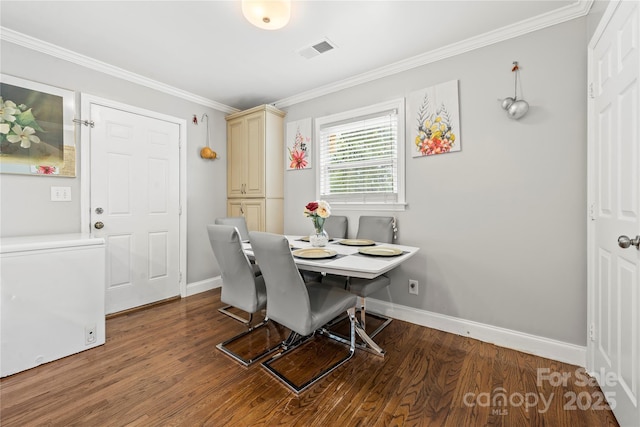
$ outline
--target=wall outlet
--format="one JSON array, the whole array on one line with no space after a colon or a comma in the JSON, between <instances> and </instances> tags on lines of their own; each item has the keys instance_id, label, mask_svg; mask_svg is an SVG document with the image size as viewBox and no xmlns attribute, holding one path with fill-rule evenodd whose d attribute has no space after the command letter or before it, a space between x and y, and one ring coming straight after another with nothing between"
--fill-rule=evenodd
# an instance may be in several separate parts
<instances>
[{"instance_id":1,"label":"wall outlet","mask_svg":"<svg viewBox=\"0 0 640 427\"><path fill-rule=\"evenodd\" d=\"M85 345L89 345L94 344L97 340L96 325L87 325L89 326L85 326Z\"/></svg>"},{"instance_id":2,"label":"wall outlet","mask_svg":"<svg viewBox=\"0 0 640 427\"><path fill-rule=\"evenodd\" d=\"M410 294L418 295L419 291L419 284L417 280L410 279L409 282L409 286L408 290Z\"/></svg>"}]
</instances>

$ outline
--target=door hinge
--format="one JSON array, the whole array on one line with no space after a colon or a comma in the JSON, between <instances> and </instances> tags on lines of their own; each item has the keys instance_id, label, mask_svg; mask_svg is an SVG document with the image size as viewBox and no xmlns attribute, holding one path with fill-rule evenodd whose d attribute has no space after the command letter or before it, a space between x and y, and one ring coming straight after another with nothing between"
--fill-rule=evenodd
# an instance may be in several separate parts
<instances>
[{"instance_id":1,"label":"door hinge","mask_svg":"<svg viewBox=\"0 0 640 427\"><path fill-rule=\"evenodd\" d=\"M182 215L182 207L180 204L179 207L178 211L179 215Z\"/></svg>"},{"instance_id":2,"label":"door hinge","mask_svg":"<svg viewBox=\"0 0 640 427\"><path fill-rule=\"evenodd\" d=\"M589 337L591 341L595 341L595 324L593 323L591 323L589 329Z\"/></svg>"},{"instance_id":3,"label":"door hinge","mask_svg":"<svg viewBox=\"0 0 640 427\"><path fill-rule=\"evenodd\" d=\"M593 87L593 83L592 81L589 85L589 96L592 100L593 99L595 98L594 93Z\"/></svg>"},{"instance_id":4,"label":"door hinge","mask_svg":"<svg viewBox=\"0 0 640 427\"><path fill-rule=\"evenodd\" d=\"M595 203L591 203L588 208L588 213L589 217L592 221L596 220L595 213Z\"/></svg>"},{"instance_id":5,"label":"door hinge","mask_svg":"<svg viewBox=\"0 0 640 427\"><path fill-rule=\"evenodd\" d=\"M179 274L179 283L182 283L183 275L183 274L181 271Z\"/></svg>"},{"instance_id":6,"label":"door hinge","mask_svg":"<svg viewBox=\"0 0 640 427\"><path fill-rule=\"evenodd\" d=\"M77 119L73 119L73 122L82 125L87 126L93 128L95 127L95 122L93 121Z\"/></svg>"}]
</instances>

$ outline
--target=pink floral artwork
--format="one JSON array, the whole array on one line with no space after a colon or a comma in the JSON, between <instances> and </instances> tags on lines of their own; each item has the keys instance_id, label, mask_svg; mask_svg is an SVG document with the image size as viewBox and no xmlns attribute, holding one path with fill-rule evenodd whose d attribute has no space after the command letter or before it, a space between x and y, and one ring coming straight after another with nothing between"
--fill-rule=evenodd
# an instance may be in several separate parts
<instances>
[{"instance_id":1,"label":"pink floral artwork","mask_svg":"<svg viewBox=\"0 0 640 427\"><path fill-rule=\"evenodd\" d=\"M292 170L311 169L311 118L293 122L287 123L287 136L286 140L287 150L286 152L287 156L287 170Z\"/></svg>"}]
</instances>

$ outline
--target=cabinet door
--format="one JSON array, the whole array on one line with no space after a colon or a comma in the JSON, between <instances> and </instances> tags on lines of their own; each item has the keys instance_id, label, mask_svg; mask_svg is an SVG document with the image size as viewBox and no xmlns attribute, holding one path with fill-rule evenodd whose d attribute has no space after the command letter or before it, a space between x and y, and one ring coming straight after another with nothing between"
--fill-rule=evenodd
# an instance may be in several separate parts
<instances>
[{"instance_id":1,"label":"cabinet door","mask_svg":"<svg viewBox=\"0 0 640 427\"><path fill-rule=\"evenodd\" d=\"M264 199L229 199L228 204L227 215L231 217L237 216L241 216L245 217L247 227L249 231L265 231L265 204Z\"/></svg>"},{"instance_id":2,"label":"cabinet door","mask_svg":"<svg viewBox=\"0 0 640 427\"><path fill-rule=\"evenodd\" d=\"M246 145L244 136L245 134L244 127L245 121L241 118L236 120L228 122L227 127L228 140L227 147L227 197L244 197L245 181L245 173L246 163L242 161L246 156Z\"/></svg>"},{"instance_id":3,"label":"cabinet door","mask_svg":"<svg viewBox=\"0 0 640 427\"><path fill-rule=\"evenodd\" d=\"M238 217L243 216L242 200L238 199L231 199L233 200L228 200L227 212L227 216L230 217Z\"/></svg>"},{"instance_id":4,"label":"cabinet door","mask_svg":"<svg viewBox=\"0 0 640 427\"><path fill-rule=\"evenodd\" d=\"M265 206L264 199L255 200L251 199L246 199L248 200L244 200L243 207L244 214L247 224L248 229L251 231L265 231Z\"/></svg>"},{"instance_id":5,"label":"cabinet door","mask_svg":"<svg viewBox=\"0 0 640 427\"><path fill-rule=\"evenodd\" d=\"M260 111L246 116L245 121L246 136L245 140L247 149L245 165L246 170L245 187L244 197L265 197L265 113Z\"/></svg>"}]
</instances>

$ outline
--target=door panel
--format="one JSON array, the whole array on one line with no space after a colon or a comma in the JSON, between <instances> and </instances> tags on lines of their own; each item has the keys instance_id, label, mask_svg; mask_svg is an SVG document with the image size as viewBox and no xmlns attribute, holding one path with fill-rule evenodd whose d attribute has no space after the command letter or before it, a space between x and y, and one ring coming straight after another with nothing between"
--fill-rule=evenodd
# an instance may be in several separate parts
<instances>
[{"instance_id":1,"label":"door panel","mask_svg":"<svg viewBox=\"0 0 640 427\"><path fill-rule=\"evenodd\" d=\"M613 1L605 14L608 24L590 45L590 70L594 89L589 108L589 118L592 131L589 153L590 200L592 204L592 220L589 229L590 302L590 319L595 328L588 346L593 371L621 426L640 425L640 320L638 314L640 307L640 251L633 246L625 249L618 245L618 237L622 235L633 237L640 234L640 128L638 83L640 64L638 26L639 21L638 2L617 2Z\"/></svg>"},{"instance_id":2,"label":"door panel","mask_svg":"<svg viewBox=\"0 0 640 427\"><path fill-rule=\"evenodd\" d=\"M265 147L265 112L258 112L246 117L247 141L247 150L248 152L246 156L247 170L245 197L265 197L265 178L264 167L265 157L264 153Z\"/></svg>"},{"instance_id":3,"label":"door panel","mask_svg":"<svg viewBox=\"0 0 640 427\"><path fill-rule=\"evenodd\" d=\"M228 123L227 129L228 135L228 144L227 148L228 152L229 160L227 167L229 168L228 172L227 197L243 197L244 193L244 180L245 172L247 165L243 162L246 157L246 144L243 144L244 120L236 120Z\"/></svg>"},{"instance_id":4,"label":"door panel","mask_svg":"<svg viewBox=\"0 0 640 427\"><path fill-rule=\"evenodd\" d=\"M96 125L91 131L91 222L94 235L105 238L107 245L107 269L106 312L112 313L175 296L180 294L179 262L179 125L161 120L108 107L91 104L91 119ZM95 228L98 222L104 224L103 228Z\"/></svg>"}]
</instances>

